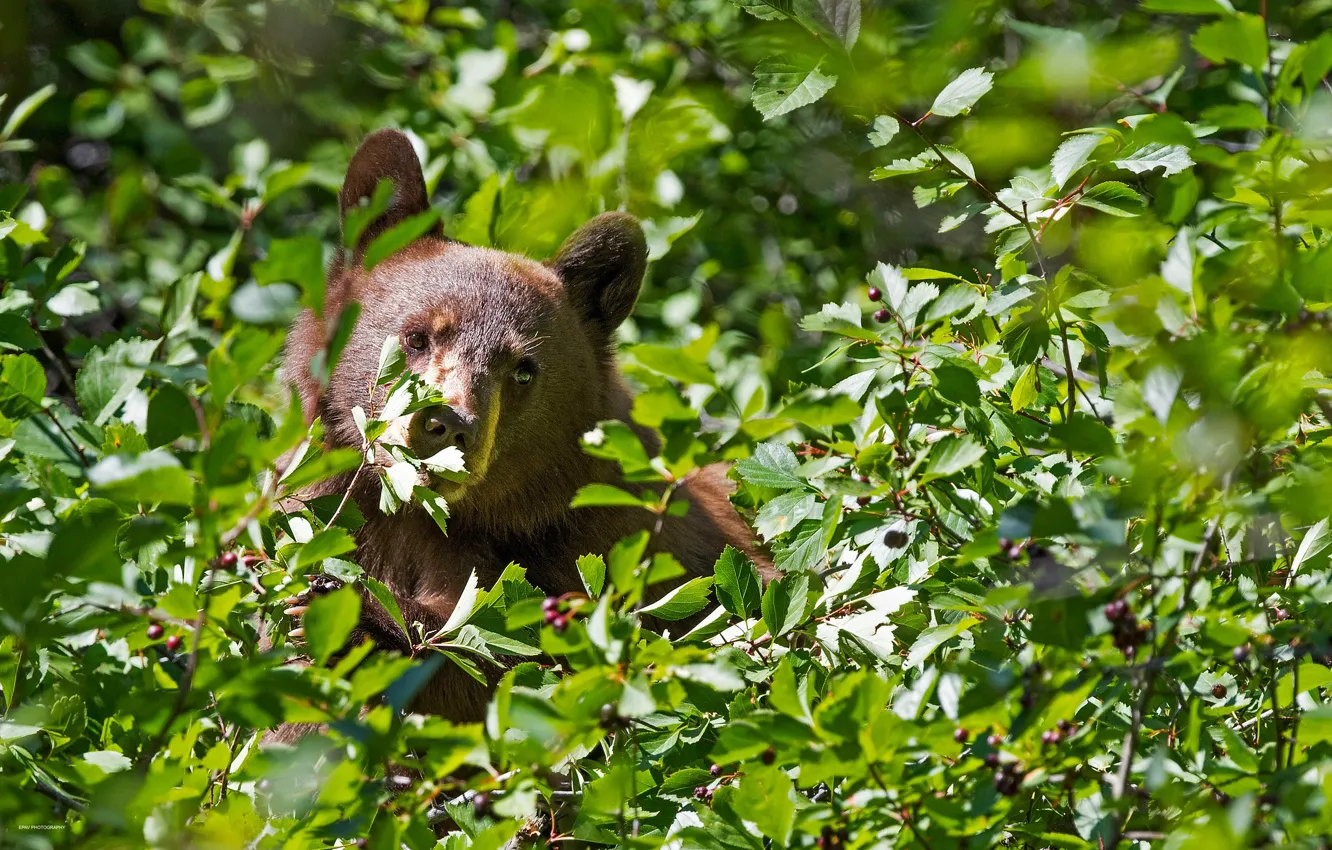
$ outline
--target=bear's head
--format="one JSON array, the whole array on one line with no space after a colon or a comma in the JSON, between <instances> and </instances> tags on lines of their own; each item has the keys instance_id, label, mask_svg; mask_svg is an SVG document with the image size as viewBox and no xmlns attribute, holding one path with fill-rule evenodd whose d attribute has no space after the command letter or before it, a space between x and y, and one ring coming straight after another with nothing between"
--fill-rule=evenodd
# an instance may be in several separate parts
<instances>
[{"instance_id":1,"label":"bear's head","mask_svg":"<svg viewBox=\"0 0 1332 850\"><path fill-rule=\"evenodd\" d=\"M306 310L294 326L287 357L309 416L321 415L330 446L361 446L352 408L379 410L386 388L374 386L382 344L388 336L398 339L408 368L441 393L448 403L407 415L390 424L389 439L407 444L422 459L452 445L462 450L469 476L458 485L423 471L418 483L435 489L447 498L455 522L472 520L496 532L532 530L564 513L575 490L590 479L593 462L581 450L580 437L602 419L625 417L629 403L614 362L614 333L633 308L647 264L645 235L634 218L617 212L600 215L569 237L554 258L541 263L519 255L453 242L438 232L428 233L367 271L361 257L373 238L429 208L421 166L407 137L393 130L369 135L351 160L340 199L345 234L349 213L370 199L382 179L393 183L393 196L386 211L368 226L331 271L325 323ZM361 306L358 321L326 389L305 368L332 333L341 311L354 302Z\"/></svg>"}]
</instances>

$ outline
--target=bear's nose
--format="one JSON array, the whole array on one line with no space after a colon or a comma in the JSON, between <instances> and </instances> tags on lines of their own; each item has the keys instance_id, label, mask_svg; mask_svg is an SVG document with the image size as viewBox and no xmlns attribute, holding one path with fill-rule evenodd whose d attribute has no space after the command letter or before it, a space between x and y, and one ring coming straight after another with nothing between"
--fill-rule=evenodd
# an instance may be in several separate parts
<instances>
[{"instance_id":1,"label":"bear's nose","mask_svg":"<svg viewBox=\"0 0 1332 850\"><path fill-rule=\"evenodd\" d=\"M422 411L421 415L424 419L423 430L430 437L430 441L442 449L449 446L455 446L465 452L476 443L478 425L475 417L467 415L450 406L438 406Z\"/></svg>"}]
</instances>

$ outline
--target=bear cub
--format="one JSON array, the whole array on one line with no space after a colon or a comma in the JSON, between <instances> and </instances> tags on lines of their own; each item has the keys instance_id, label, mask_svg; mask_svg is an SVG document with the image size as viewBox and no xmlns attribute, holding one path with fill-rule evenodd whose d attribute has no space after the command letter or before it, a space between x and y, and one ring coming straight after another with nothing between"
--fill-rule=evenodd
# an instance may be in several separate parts
<instances>
[{"instance_id":1,"label":"bear cub","mask_svg":"<svg viewBox=\"0 0 1332 850\"><path fill-rule=\"evenodd\" d=\"M469 474L461 485L423 473L418 482L444 495L451 510L446 537L420 505L409 504L390 516L379 509L377 476L344 474L304 493L304 498L349 492L367 521L356 533L356 562L390 589L407 621L441 628L474 570L482 587L489 587L511 561L525 567L530 581L550 595L582 590L575 559L586 553L604 554L620 539L640 529L653 529L652 549L673 553L690 577L708 575L725 545L732 544L751 557L766 575L771 568L728 498L732 488L722 464L699 469L676 489L690 507L684 516L663 519L636 508L569 508L576 490L589 483L624 484L616 464L586 455L579 439L603 420L629 421L631 398L615 363L613 334L635 305L648 261L645 237L635 218L621 213L601 214L569 237L553 259L540 263L515 254L458 243L432 231L366 272L362 252L377 235L430 208L421 166L406 135L389 129L367 136L350 163L340 198L343 225L386 178L394 187L388 208L330 270L324 321L307 310L293 323L284 358L286 378L299 390L307 420L322 417L328 447L361 447L352 408L380 409L386 388L374 388L381 346L389 335L398 338L408 369L439 390L448 403L400 418L389 430L422 458L454 445L462 452ZM459 721L481 720L490 690L447 662L418 694L413 709ZM325 391L309 369L347 305L360 304L359 319ZM381 646L412 654L410 640L367 595L359 631Z\"/></svg>"}]
</instances>

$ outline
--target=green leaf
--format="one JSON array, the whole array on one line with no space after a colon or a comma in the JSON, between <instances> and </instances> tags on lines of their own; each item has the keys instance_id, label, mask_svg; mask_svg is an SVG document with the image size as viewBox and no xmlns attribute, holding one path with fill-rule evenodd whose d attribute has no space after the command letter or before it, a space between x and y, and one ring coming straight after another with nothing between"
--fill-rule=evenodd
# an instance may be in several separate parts
<instances>
[{"instance_id":1,"label":"green leaf","mask_svg":"<svg viewBox=\"0 0 1332 850\"><path fill-rule=\"evenodd\" d=\"M256 282L263 286L279 283L288 283L297 286L302 292L301 303L312 310L318 318L323 316L326 284L322 243L313 234L283 239L275 239L270 243L267 257L253 266Z\"/></svg>"},{"instance_id":2,"label":"green leaf","mask_svg":"<svg viewBox=\"0 0 1332 850\"><path fill-rule=\"evenodd\" d=\"M980 622L977 618L967 617L955 623L936 626L923 630L910 649L905 663L907 667L921 667L926 659L939 647L956 637L964 633Z\"/></svg>"},{"instance_id":3,"label":"green leaf","mask_svg":"<svg viewBox=\"0 0 1332 850\"><path fill-rule=\"evenodd\" d=\"M606 572L606 565L602 556L587 554L579 557L576 563L585 588L589 596L595 598L600 596L604 587Z\"/></svg>"},{"instance_id":4,"label":"green leaf","mask_svg":"<svg viewBox=\"0 0 1332 850\"><path fill-rule=\"evenodd\" d=\"M356 544L350 533L346 529L339 527L332 527L319 532L303 545L290 560L292 570L296 571L317 566L328 558L334 558L355 551Z\"/></svg>"},{"instance_id":5,"label":"green leaf","mask_svg":"<svg viewBox=\"0 0 1332 850\"><path fill-rule=\"evenodd\" d=\"M804 59L792 59L785 56L775 56L761 61L755 70L755 81L752 97L753 104L766 121L817 101L835 85L838 77L821 73L822 59L811 66Z\"/></svg>"},{"instance_id":6,"label":"green leaf","mask_svg":"<svg viewBox=\"0 0 1332 850\"><path fill-rule=\"evenodd\" d=\"M761 833L784 847L790 842L795 813L796 793L791 780L778 765L760 765L747 768L732 797L735 812L746 820L754 823Z\"/></svg>"},{"instance_id":7,"label":"green leaf","mask_svg":"<svg viewBox=\"0 0 1332 850\"><path fill-rule=\"evenodd\" d=\"M1085 166L1090 159L1091 155L1104 139L1103 135L1092 133L1075 134L1062 142L1053 155L1051 162L1052 178L1057 189L1062 189L1071 177Z\"/></svg>"},{"instance_id":8,"label":"green leaf","mask_svg":"<svg viewBox=\"0 0 1332 850\"><path fill-rule=\"evenodd\" d=\"M939 93L929 111L934 115L950 117L969 112L976 102L993 87L993 75L982 68L972 68L963 72Z\"/></svg>"},{"instance_id":9,"label":"green leaf","mask_svg":"<svg viewBox=\"0 0 1332 850\"><path fill-rule=\"evenodd\" d=\"M933 479L947 476L971 467L987 455L985 447L967 437L954 437L945 438L931 448L925 474L921 478L922 483Z\"/></svg>"},{"instance_id":10,"label":"green leaf","mask_svg":"<svg viewBox=\"0 0 1332 850\"><path fill-rule=\"evenodd\" d=\"M809 595L810 577L806 572L784 574L780 579L769 584L762 598L761 604L763 620L774 637L780 637L793 629L802 622Z\"/></svg>"},{"instance_id":11,"label":"green leaf","mask_svg":"<svg viewBox=\"0 0 1332 850\"><path fill-rule=\"evenodd\" d=\"M716 591L719 601L726 610L742 618L747 617L753 612L759 609L762 589L759 575L754 565L750 559L731 545L727 545L715 565L714 570Z\"/></svg>"},{"instance_id":12,"label":"green leaf","mask_svg":"<svg viewBox=\"0 0 1332 850\"><path fill-rule=\"evenodd\" d=\"M1290 563L1289 574L1292 579L1299 572L1300 568L1332 546L1332 529L1330 529L1328 520L1324 518L1315 523L1304 535L1296 552Z\"/></svg>"},{"instance_id":13,"label":"green leaf","mask_svg":"<svg viewBox=\"0 0 1332 850\"><path fill-rule=\"evenodd\" d=\"M869 142L875 147L883 147L889 143L899 130L900 124L896 119L890 116L879 116L874 119L871 131L868 135Z\"/></svg>"},{"instance_id":14,"label":"green leaf","mask_svg":"<svg viewBox=\"0 0 1332 850\"><path fill-rule=\"evenodd\" d=\"M364 252L363 265L366 270L370 270L380 263L392 256L432 230L439 220L439 213L435 210L429 210L409 217L376 237Z\"/></svg>"},{"instance_id":15,"label":"green leaf","mask_svg":"<svg viewBox=\"0 0 1332 850\"><path fill-rule=\"evenodd\" d=\"M646 504L637 497L613 485L595 483L582 486L575 494L570 504L570 508L591 507L609 507L620 506L644 508L650 508L656 503Z\"/></svg>"},{"instance_id":16,"label":"green leaf","mask_svg":"<svg viewBox=\"0 0 1332 850\"><path fill-rule=\"evenodd\" d=\"M55 84L48 84L30 95L16 105L0 132L0 141L8 140L14 137L23 124L32 114L56 92L57 88Z\"/></svg>"},{"instance_id":17,"label":"green leaf","mask_svg":"<svg viewBox=\"0 0 1332 850\"><path fill-rule=\"evenodd\" d=\"M144 367L158 343L153 340L118 340L104 350L94 349L86 358L76 378L76 396L85 417L97 425L103 424L113 415L136 388L146 372Z\"/></svg>"},{"instance_id":18,"label":"green leaf","mask_svg":"<svg viewBox=\"0 0 1332 850\"><path fill-rule=\"evenodd\" d=\"M4 363L0 372L0 414L10 419L21 419L41 412L43 398L46 391L46 374L40 363L29 354L8 355L0 359Z\"/></svg>"},{"instance_id":19,"label":"green leaf","mask_svg":"<svg viewBox=\"0 0 1332 850\"><path fill-rule=\"evenodd\" d=\"M657 601L640 609L640 613L669 621L675 621L687 618L701 611L709 603L709 591L713 584L713 577L698 577L669 592Z\"/></svg>"},{"instance_id":20,"label":"green leaf","mask_svg":"<svg viewBox=\"0 0 1332 850\"><path fill-rule=\"evenodd\" d=\"M711 370L701 361L691 356L689 352L681 348L654 344L642 344L629 347L627 353L645 367L653 371L686 384L700 384L715 385L716 379Z\"/></svg>"},{"instance_id":21,"label":"green leaf","mask_svg":"<svg viewBox=\"0 0 1332 850\"><path fill-rule=\"evenodd\" d=\"M1115 165L1138 174L1149 172L1157 168L1162 168L1166 177L1183 171L1192 167L1194 163L1186 147L1178 144L1170 145L1154 142L1145 145L1113 161Z\"/></svg>"},{"instance_id":22,"label":"green leaf","mask_svg":"<svg viewBox=\"0 0 1332 850\"><path fill-rule=\"evenodd\" d=\"M345 586L328 594L314 598L302 618L302 626L305 631L304 642L315 663L322 665L346 644L359 620L361 603L360 596L351 588Z\"/></svg>"},{"instance_id":23,"label":"green leaf","mask_svg":"<svg viewBox=\"0 0 1332 850\"><path fill-rule=\"evenodd\" d=\"M405 635L409 634L403 615L395 597L385 584L372 576L364 575L361 580L368 591L373 597L385 610L399 627Z\"/></svg>"},{"instance_id":24,"label":"green leaf","mask_svg":"<svg viewBox=\"0 0 1332 850\"><path fill-rule=\"evenodd\" d=\"M735 467L744 481L753 485L787 490L805 486L805 482L797 474L799 463L794 453L786 445L770 444L761 444L756 446L752 457L737 462Z\"/></svg>"},{"instance_id":25,"label":"green leaf","mask_svg":"<svg viewBox=\"0 0 1332 850\"><path fill-rule=\"evenodd\" d=\"M1240 13L1234 16L1201 27L1192 38L1192 44L1199 54L1214 62L1223 64L1232 60L1255 71L1263 71L1268 63L1268 40L1265 20L1254 14Z\"/></svg>"},{"instance_id":26,"label":"green leaf","mask_svg":"<svg viewBox=\"0 0 1332 850\"><path fill-rule=\"evenodd\" d=\"M1169 14L1234 14L1235 11L1229 0L1144 0L1142 8L1147 11Z\"/></svg>"},{"instance_id":27,"label":"green leaf","mask_svg":"<svg viewBox=\"0 0 1332 850\"><path fill-rule=\"evenodd\" d=\"M97 491L112 498L149 504L157 503L187 505L193 502L194 482L175 456L165 449L156 449L139 455L114 455L107 457L88 470L88 479Z\"/></svg>"},{"instance_id":28,"label":"green leaf","mask_svg":"<svg viewBox=\"0 0 1332 850\"><path fill-rule=\"evenodd\" d=\"M1125 184L1114 181L1106 181L1093 186L1077 198L1077 203L1119 217L1131 217L1141 214L1146 206L1145 200L1133 189Z\"/></svg>"}]
</instances>

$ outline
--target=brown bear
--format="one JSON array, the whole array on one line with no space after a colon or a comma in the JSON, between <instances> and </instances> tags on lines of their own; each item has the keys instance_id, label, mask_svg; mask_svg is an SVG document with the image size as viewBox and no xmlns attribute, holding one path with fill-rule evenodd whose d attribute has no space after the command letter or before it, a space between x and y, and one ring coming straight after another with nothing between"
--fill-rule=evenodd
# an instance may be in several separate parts
<instances>
[{"instance_id":1,"label":"brown bear","mask_svg":"<svg viewBox=\"0 0 1332 850\"><path fill-rule=\"evenodd\" d=\"M418 483L433 487L447 499L450 511L447 537L423 509L409 504L390 516L379 509L377 475L345 475L323 483L305 497L350 492L367 521L356 533L358 564L392 591L408 623L421 622L428 631L442 627L473 570L488 588L511 561L526 568L529 580L551 595L583 589L575 559L586 553L606 553L618 540L640 529L654 528L653 549L672 553L691 576L708 575L726 543L743 550L766 575L771 568L729 500L731 487L722 464L699 469L675 491L690 506L683 517L668 516L656 530L656 516L638 508L569 508L574 493L588 483L623 484L617 465L585 454L579 439L603 420L628 420L631 400L614 360L614 333L635 305L646 268L646 241L637 220L623 213L601 214L569 237L553 259L541 263L510 253L463 244L432 231L366 272L360 256L374 236L430 208L418 156L403 133L387 130L367 136L351 161L339 200L344 224L386 178L395 190L386 212L366 228L356 244L346 246L352 262L332 264L324 321L307 310L293 324L285 354L286 376L299 390L307 419L321 417L329 447L362 445L351 410L382 405L384 388L374 389L381 346L389 335L398 338L408 368L441 391L448 405L422 410L393 425L420 458L452 445L462 450L470 476L459 485L424 474ZM461 721L481 719L489 690L449 663L418 694L414 709ZM345 307L356 301L362 311L325 392L309 369ZM366 598L360 629L380 644L410 654L412 645L378 605Z\"/></svg>"}]
</instances>

